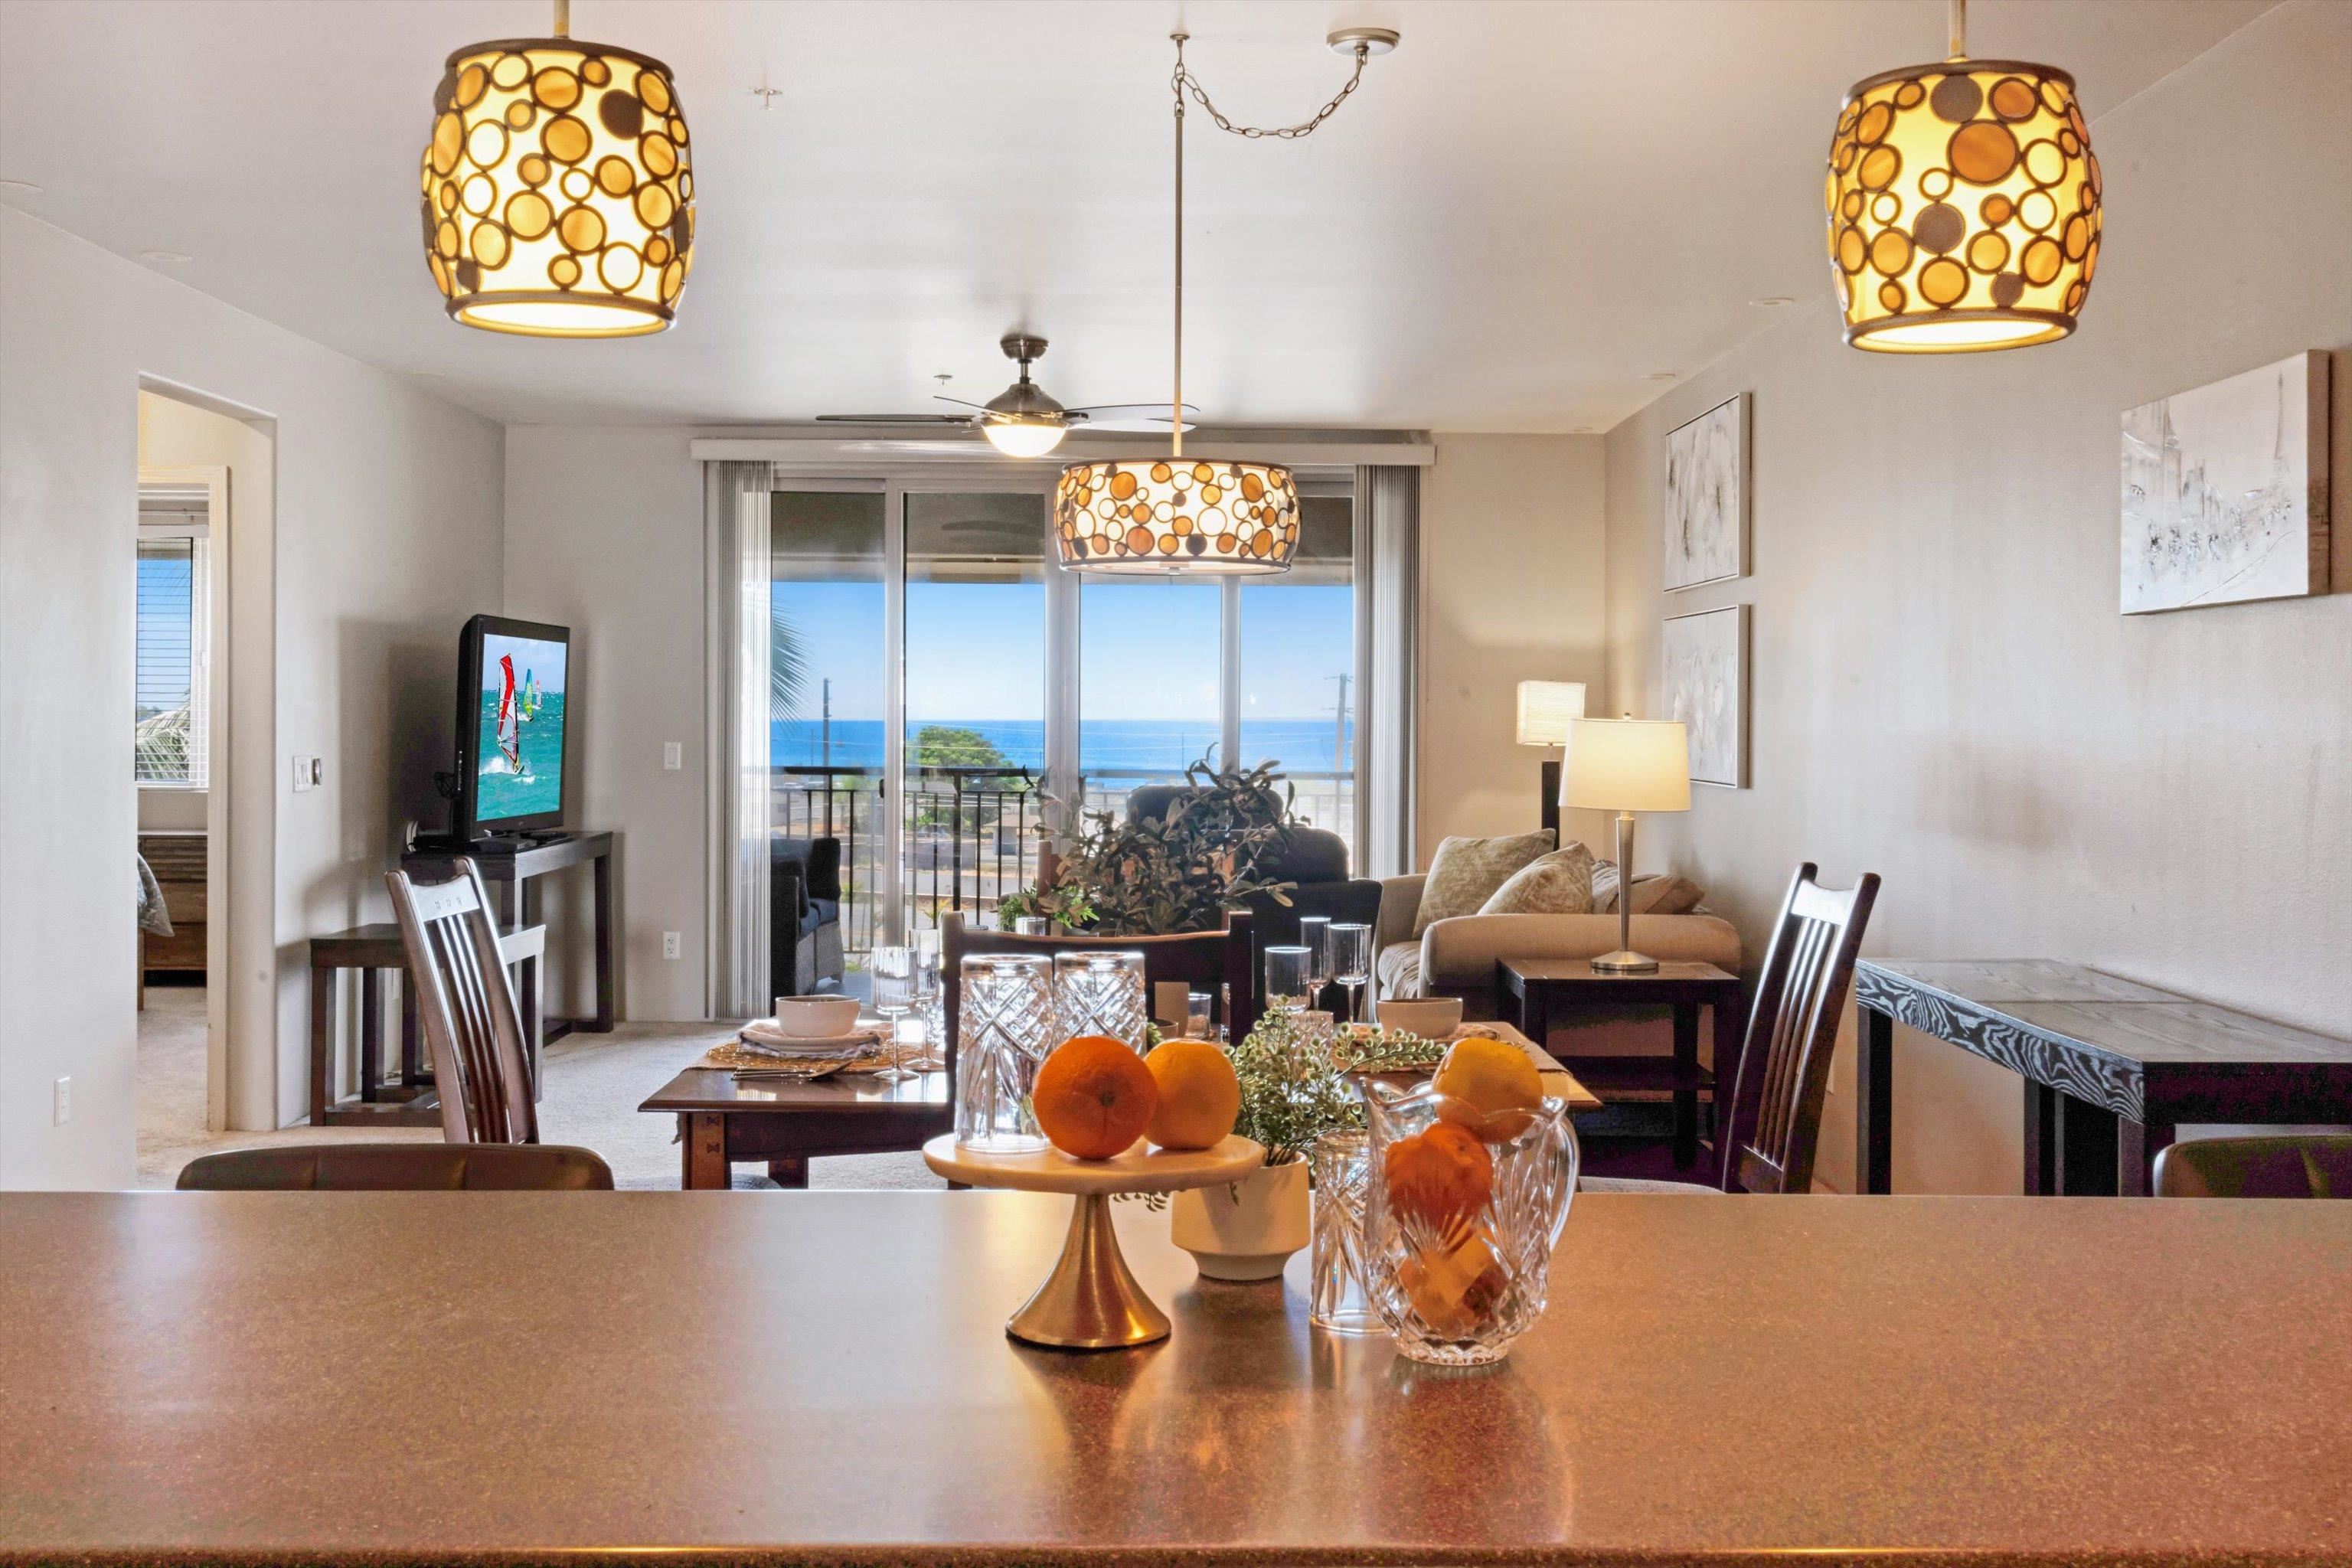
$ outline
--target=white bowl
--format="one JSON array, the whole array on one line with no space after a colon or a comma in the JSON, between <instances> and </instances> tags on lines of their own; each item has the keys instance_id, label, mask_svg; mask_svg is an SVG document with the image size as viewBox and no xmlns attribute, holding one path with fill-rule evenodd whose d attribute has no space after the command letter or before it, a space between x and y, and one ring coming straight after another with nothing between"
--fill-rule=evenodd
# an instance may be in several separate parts
<instances>
[{"instance_id":1,"label":"white bowl","mask_svg":"<svg viewBox=\"0 0 2352 1568\"><path fill-rule=\"evenodd\" d=\"M777 1027L784 1034L799 1038L828 1038L846 1036L855 1030L861 1006L856 997L835 996L791 996L774 998Z\"/></svg>"},{"instance_id":2,"label":"white bowl","mask_svg":"<svg viewBox=\"0 0 2352 1568\"><path fill-rule=\"evenodd\" d=\"M1462 1021L1463 1004L1460 998L1430 998L1423 999L1390 999L1378 1005L1378 1021L1383 1028L1400 1030L1431 1040L1447 1040Z\"/></svg>"}]
</instances>

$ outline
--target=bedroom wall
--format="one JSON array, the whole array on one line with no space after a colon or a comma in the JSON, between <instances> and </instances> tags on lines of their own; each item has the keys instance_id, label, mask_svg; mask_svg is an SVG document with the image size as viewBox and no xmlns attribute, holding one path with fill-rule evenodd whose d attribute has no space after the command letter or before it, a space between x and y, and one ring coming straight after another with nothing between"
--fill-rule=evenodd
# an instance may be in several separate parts
<instances>
[{"instance_id":1,"label":"bedroom wall","mask_svg":"<svg viewBox=\"0 0 2352 1568\"><path fill-rule=\"evenodd\" d=\"M237 853L268 857L272 941L243 957L273 1005L275 1081L235 1109L244 1125L285 1123L305 1113L306 979L300 942L314 932L389 916L380 878L437 748L446 752L457 628L470 607L499 602L500 427L19 213L0 214L0 1187L128 1186L135 1172L135 949L126 865L138 815L130 763L138 395L142 378L191 390L272 423L276 441L275 690L259 726L271 741L270 823ZM326 786L293 795L283 759L299 752L326 758ZM73 1078L71 1121L52 1125L52 1083Z\"/></svg>"},{"instance_id":2,"label":"bedroom wall","mask_svg":"<svg viewBox=\"0 0 2352 1568\"><path fill-rule=\"evenodd\" d=\"M1971 356L1882 357L1844 348L1827 291L1607 437L1610 683L1617 702L1656 713L1660 618L1741 601L1753 605L1752 788L1696 788L1689 815L1646 820L1644 858L1695 876L1757 951L1793 865L1812 858L1837 885L1872 869L1885 879L1866 951L1893 956L2062 957L2341 1037L2352 1033L2352 595L2126 617L2117 613L2120 411L2309 349L2336 350L2336 515L2352 532L2351 322L2352 5L2291 0L2093 124L2109 201L2101 268L2077 335L2050 347ZM2005 1193L2021 1186L2020 1088L2013 1075L1903 1032L1895 1053L1895 1190ZM1666 432L1742 389L1754 393L1753 577L1670 595L1659 589ZM1848 1188L1853 1172L1851 1052L1837 1066L1820 1156L1823 1184Z\"/></svg>"}]
</instances>

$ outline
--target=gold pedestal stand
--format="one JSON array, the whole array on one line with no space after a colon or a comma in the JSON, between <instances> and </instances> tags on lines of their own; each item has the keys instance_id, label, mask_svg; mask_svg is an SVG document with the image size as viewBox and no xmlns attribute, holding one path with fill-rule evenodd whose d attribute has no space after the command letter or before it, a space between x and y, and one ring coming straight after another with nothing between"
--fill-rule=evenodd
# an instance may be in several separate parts
<instances>
[{"instance_id":1,"label":"gold pedestal stand","mask_svg":"<svg viewBox=\"0 0 2352 1568\"><path fill-rule=\"evenodd\" d=\"M950 1133L929 1141L922 1152L934 1173L969 1185L1070 1194L1076 1201L1062 1251L1049 1277L1005 1324L1008 1336L1032 1344L1075 1350L1117 1349L1153 1342L1171 1332L1170 1319L1142 1290L1121 1255L1112 1221L1109 1201L1118 1194L1179 1191L1236 1181L1263 1163L1264 1150L1253 1141L1233 1135L1204 1151L1150 1152L1142 1143L1108 1161L1078 1161L1052 1149L1032 1154L999 1155L963 1149Z\"/></svg>"}]
</instances>

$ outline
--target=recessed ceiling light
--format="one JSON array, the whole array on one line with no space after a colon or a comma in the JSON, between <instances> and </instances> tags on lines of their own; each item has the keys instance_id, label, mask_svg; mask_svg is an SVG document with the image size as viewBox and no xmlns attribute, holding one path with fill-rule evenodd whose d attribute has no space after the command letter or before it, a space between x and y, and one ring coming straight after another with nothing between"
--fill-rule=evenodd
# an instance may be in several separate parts
<instances>
[{"instance_id":1,"label":"recessed ceiling light","mask_svg":"<svg viewBox=\"0 0 2352 1568\"><path fill-rule=\"evenodd\" d=\"M40 194L45 187L30 182L10 179L0 179L0 191L11 194Z\"/></svg>"},{"instance_id":2,"label":"recessed ceiling light","mask_svg":"<svg viewBox=\"0 0 2352 1568\"><path fill-rule=\"evenodd\" d=\"M1765 308L1779 308L1787 306L1794 302L1793 298L1778 296L1766 296L1752 299L1749 302L1752 306Z\"/></svg>"},{"instance_id":3,"label":"recessed ceiling light","mask_svg":"<svg viewBox=\"0 0 2352 1568\"><path fill-rule=\"evenodd\" d=\"M142 258L161 263L184 263L194 259L190 254L166 249L144 249L138 253Z\"/></svg>"},{"instance_id":4,"label":"recessed ceiling light","mask_svg":"<svg viewBox=\"0 0 2352 1568\"><path fill-rule=\"evenodd\" d=\"M1644 379L1654 382L1668 382L1677 379L1677 373L1666 372L1650 373Z\"/></svg>"}]
</instances>

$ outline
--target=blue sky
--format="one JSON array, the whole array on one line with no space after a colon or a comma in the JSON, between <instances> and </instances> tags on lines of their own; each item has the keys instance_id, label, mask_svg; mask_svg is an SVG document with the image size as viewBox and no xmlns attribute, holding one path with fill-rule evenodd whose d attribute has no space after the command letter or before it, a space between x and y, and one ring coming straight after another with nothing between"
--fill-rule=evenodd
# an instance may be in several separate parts
<instances>
[{"instance_id":1,"label":"blue sky","mask_svg":"<svg viewBox=\"0 0 2352 1568\"><path fill-rule=\"evenodd\" d=\"M140 711L161 711L178 707L189 695L188 638L190 635L192 564L187 557L170 558L142 554L137 563L138 624L144 657L141 658L135 700Z\"/></svg>"},{"instance_id":2,"label":"blue sky","mask_svg":"<svg viewBox=\"0 0 2352 1568\"><path fill-rule=\"evenodd\" d=\"M481 680L486 692L500 692L504 678L498 660L503 653L513 657L516 683L520 689L528 674L535 677L542 694L561 693L565 688L566 646L551 641L509 637L493 633L485 635Z\"/></svg>"},{"instance_id":3,"label":"blue sky","mask_svg":"<svg viewBox=\"0 0 2352 1568\"><path fill-rule=\"evenodd\" d=\"M1044 590L1042 584L915 584L908 589L908 706L912 721L1039 720L1044 713ZM1092 584L1082 589L1081 701L1085 718L1214 720L1217 703L1218 589L1211 584ZM1265 584L1243 588L1244 719L1328 716L1337 699L1336 676L1353 668L1352 591L1349 587ZM777 584L774 601L811 653L812 688L804 716L816 716L815 679L830 677L835 717L879 720L882 715L882 589L878 584Z\"/></svg>"}]
</instances>

